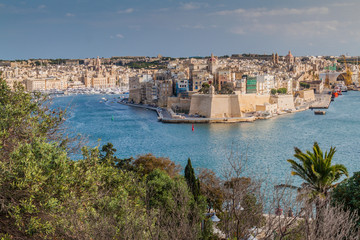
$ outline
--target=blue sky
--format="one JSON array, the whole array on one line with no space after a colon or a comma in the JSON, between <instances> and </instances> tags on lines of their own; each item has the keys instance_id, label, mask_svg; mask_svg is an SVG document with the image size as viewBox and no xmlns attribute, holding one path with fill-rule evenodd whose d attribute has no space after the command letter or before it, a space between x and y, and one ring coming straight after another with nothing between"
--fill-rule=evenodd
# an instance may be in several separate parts
<instances>
[{"instance_id":1,"label":"blue sky","mask_svg":"<svg viewBox=\"0 0 360 240\"><path fill-rule=\"evenodd\" d=\"M159 54L172 57L207 56L212 52L216 55L229 55L235 53L263 53L270 54L274 52L285 55L290 49L295 56L312 55L360 55L360 1L356 0L335 1L331 0L212 0L205 1L145 0L99 0L95 1L81 0L0 0L0 59L57 58L74 58L124 56L155 56Z\"/></svg>"}]
</instances>

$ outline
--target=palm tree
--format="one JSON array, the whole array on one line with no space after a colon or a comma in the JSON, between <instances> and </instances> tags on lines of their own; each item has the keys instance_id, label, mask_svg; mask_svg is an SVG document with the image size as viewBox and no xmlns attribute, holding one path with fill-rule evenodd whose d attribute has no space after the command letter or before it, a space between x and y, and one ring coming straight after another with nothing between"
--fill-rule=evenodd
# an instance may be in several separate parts
<instances>
[{"instance_id":1,"label":"palm tree","mask_svg":"<svg viewBox=\"0 0 360 240\"><path fill-rule=\"evenodd\" d=\"M309 190L313 198L327 199L329 190L333 188L342 175L348 176L348 171L344 165L340 164L330 165L334 154L336 152L335 147L331 147L329 153L326 151L324 155L317 142L315 142L313 146L313 152L306 151L306 153L302 152L299 148L295 147L295 152L294 157L298 159L301 162L299 163L291 159L286 160L290 163L293 170L291 173L292 175L296 175L300 177L305 180L304 187Z\"/></svg>"},{"instance_id":2,"label":"palm tree","mask_svg":"<svg viewBox=\"0 0 360 240\"><path fill-rule=\"evenodd\" d=\"M316 141L313 146L313 152L307 151L304 154L300 149L295 147L295 152L294 157L300 161L299 163L291 159L286 160L291 164L292 171L291 174L301 177L305 181L299 189L301 199L305 197L309 204L315 203L316 213L316 218L317 222L321 222L321 210L328 202L329 191L337 185L337 181L344 175L348 176L348 171L344 165L340 164L330 165L334 154L336 152L335 147L331 147L329 152L326 151L324 155Z\"/></svg>"}]
</instances>

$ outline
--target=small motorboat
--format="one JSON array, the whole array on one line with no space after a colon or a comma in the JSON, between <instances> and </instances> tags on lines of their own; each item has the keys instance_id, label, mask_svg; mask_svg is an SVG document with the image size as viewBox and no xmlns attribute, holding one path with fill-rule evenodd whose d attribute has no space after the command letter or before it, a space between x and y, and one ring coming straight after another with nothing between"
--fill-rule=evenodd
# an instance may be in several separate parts
<instances>
[{"instance_id":1,"label":"small motorboat","mask_svg":"<svg viewBox=\"0 0 360 240\"><path fill-rule=\"evenodd\" d=\"M325 115L326 113L326 111L322 111L318 110L319 111L314 111L314 114L317 115Z\"/></svg>"}]
</instances>

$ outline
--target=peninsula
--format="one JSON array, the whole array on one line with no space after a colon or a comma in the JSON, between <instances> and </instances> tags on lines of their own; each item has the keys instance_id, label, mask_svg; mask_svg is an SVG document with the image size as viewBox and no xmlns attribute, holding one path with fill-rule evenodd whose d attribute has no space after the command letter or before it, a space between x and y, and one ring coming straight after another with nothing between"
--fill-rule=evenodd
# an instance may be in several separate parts
<instances>
[{"instance_id":1,"label":"peninsula","mask_svg":"<svg viewBox=\"0 0 360 240\"><path fill-rule=\"evenodd\" d=\"M350 90L357 90L359 83L359 71L352 57L338 56L296 57L289 51L287 55L283 56L278 55L238 54L217 57L213 55L206 57L172 58L159 55L155 57L121 57L82 59L40 59L9 61L0 61L1 77L5 79L11 88L15 84L23 84L28 92L38 91L69 94L74 93L95 94L93 93L114 94L129 93L129 97L119 102L130 106L143 107L158 111L159 120L172 123L189 122L195 123L232 122L253 121L257 119L265 119L286 113L301 111L311 108L327 108L330 103L332 93Z\"/></svg>"}]
</instances>

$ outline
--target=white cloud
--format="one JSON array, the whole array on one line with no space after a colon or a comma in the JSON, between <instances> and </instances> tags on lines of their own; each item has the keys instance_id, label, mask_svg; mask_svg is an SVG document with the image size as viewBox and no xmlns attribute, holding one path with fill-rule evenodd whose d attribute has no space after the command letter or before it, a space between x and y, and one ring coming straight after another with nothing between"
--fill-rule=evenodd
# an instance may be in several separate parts
<instances>
[{"instance_id":1,"label":"white cloud","mask_svg":"<svg viewBox=\"0 0 360 240\"><path fill-rule=\"evenodd\" d=\"M318 15L327 14L330 10L326 7L314 7L312 8L300 8L302 9L292 8L270 9L262 8L250 9L246 9L238 8L240 9L229 10L219 11L214 14L219 15L241 15L245 17L252 17L273 16L298 15Z\"/></svg>"},{"instance_id":2,"label":"white cloud","mask_svg":"<svg viewBox=\"0 0 360 240\"><path fill-rule=\"evenodd\" d=\"M338 21L335 20L331 21L305 21L297 23L285 24L286 32L294 36L306 36L304 35L313 36L317 36L324 35L330 33L337 33L338 29L340 25Z\"/></svg>"},{"instance_id":3,"label":"white cloud","mask_svg":"<svg viewBox=\"0 0 360 240\"><path fill-rule=\"evenodd\" d=\"M331 4L331 6L338 7L344 7L353 6L356 4L354 3L348 3L342 2L344 3L335 3Z\"/></svg>"},{"instance_id":4,"label":"white cloud","mask_svg":"<svg viewBox=\"0 0 360 240\"><path fill-rule=\"evenodd\" d=\"M186 24L182 25L176 29L179 29L177 30L184 29L195 29L199 30L206 29L213 29L218 27L218 26L213 24L211 25L204 25L199 23L197 24Z\"/></svg>"},{"instance_id":5,"label":"white cloud","mask_svg":"<svg viewBox=\"0 0 360 240\"><path fill-rule=\"evenodd\" d=\"M181 2L180 4L182 9L187 10L193 10L198 9L202 7L206 7L209 6L205 3L192 2L184 3Z\"/></svg>"},{"instance_id":6,"label":"white cloud","mask_svg":"<svg viewBox=\"0 0 360 240\"><path fill-rule=\"evenodd\" d=\"M335 33L336 35L339 30L339 27L343 25L339 23L339 22L335 20L329 21L306 21L287 23L276 24L272 23L258 23L250 24L245 26L233 28L229 31L235 34L242 35L254 33L260 33L268 35L276 34L301 37L305 36L312 37Z\"/></svg>"},{"instance_id":7,"label":"white cloud","mask_svg":"<svg viewBox=\"0 0 360 240\"><path fill-rule=\"evenodd\" d=\"M42 10L40 9L45 9L46 7L46 5L40 5L39 4L38 9Z\"/></svg>"},{"instance_id":8,"label":"white cloud","mask_svg":"<svg viewBox=\"0 0 360 240\"><path fill-rule=\"evenodd\" d=\"M116 34L116 36L115 34L116 38L123 39L125 37L121 34Z\"/></svg>"},{"instance_id":9,"label":"white cloud","mask_svg":"<svg viewBox=\"0 0 360 240\"><path fill-rule=\"evenodd\" d=\"M121 10L117 11L117 13L121 14L125 13L128 14L134 12L134 9L132 8L127 8L129 9Z\"/></svg>"},{"instance_id":10,"label":"white cloud","mask_svg":"<svg viewBox=\"0 0 360 240\"><path fill-rule=\"evenodd\" d=\"M66 15L64 16L69 17L74 17L76 15L72 13L66 13Z\"/></svg>"}]
</instances>

